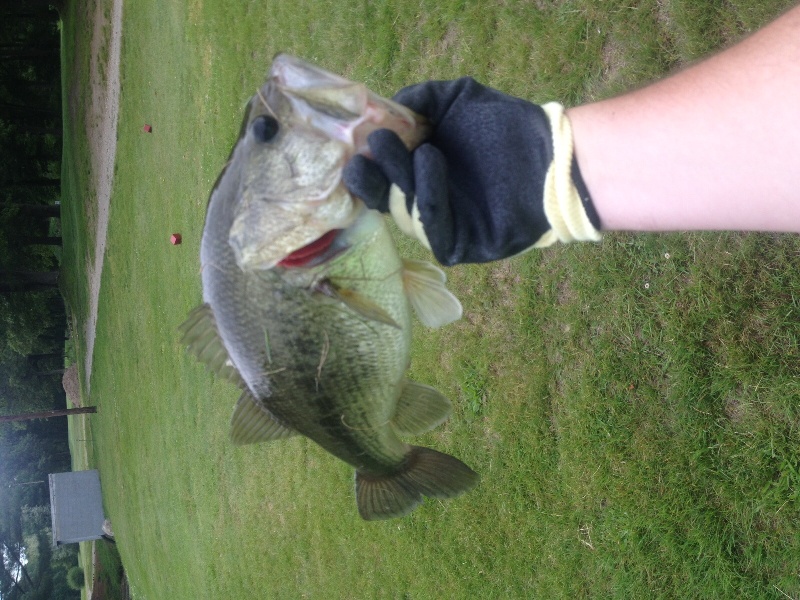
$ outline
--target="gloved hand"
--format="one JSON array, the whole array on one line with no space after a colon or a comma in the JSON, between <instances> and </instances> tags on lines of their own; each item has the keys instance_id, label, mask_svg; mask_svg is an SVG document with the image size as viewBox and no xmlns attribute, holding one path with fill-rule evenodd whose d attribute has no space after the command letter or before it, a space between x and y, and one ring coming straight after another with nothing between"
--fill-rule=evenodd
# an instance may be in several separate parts
<instances>
[{"instance_id":1,"label":"gloved hand","mask_svg":"<svg viewBox=\"0 0 800 600\"><path fill-rule=\"evenodd\" d=\"M467 77L452 81L432 81L402 89L393 99L431 120L433 132L428 140L411 153L394 133L386 129L373 132L368 138L372 160L358 154L344 168L344 183L371 208L391 213L401 230L419 239L443 265L504 259L534 247L545 247L557 241L599 240L599 220L574 158L571 127L562 106L555 103L539 106L488 88Z\"/></svg>"}]
</instances>

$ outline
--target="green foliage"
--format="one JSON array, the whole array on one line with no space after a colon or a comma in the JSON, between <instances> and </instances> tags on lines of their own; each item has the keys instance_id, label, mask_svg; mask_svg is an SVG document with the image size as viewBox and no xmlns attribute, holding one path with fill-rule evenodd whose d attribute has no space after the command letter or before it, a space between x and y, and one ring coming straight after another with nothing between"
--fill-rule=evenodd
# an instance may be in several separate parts
<instances>
[{"instance_id":1,"label":"green foliage","mask_svg":"<svg viewBox=\"0 0 800 600\"><path fill-rule=\"evenodd\" d=\"M68 573L76 568L81 569L78 565L78 550L76 545L66 545L53 548L51 539L41 541L48 543L48 547L51 551L51 558L49 562L49 572L40 574L43 576L49 576L52 586L49 598L59 598L65 600L79 600L81 596L80 590L82 586L75 588L68 583ZM82 578L78 578L78 581L85 581L85 576Z\"/></svg>"},{"instance_id":2,"label":"green foliage","mask_svg":"<svg viewBox=\"0 0 800 600\"><path fill-rule=\"evenodd\" d=\"M27 535L35 535L42 531L48 530L51 524L50 505L32 506L25 506L21 509L21 519L23 532Z\"/></svg>"},{"instance_id":3,"label":"green foliage","mask_svg":"<svg viewBox=\"0 0 800 600\"><path fill-rule=\"evenodd\" d=\"M60 37L57 26L57 14L49 10L46 4L25 3L25 8L10 5L0 8L0 43L4 66L0 71L0 230L0 356L3 365L0 385L3 412L13 405L30 404L30 410L55 401L49 380L38 389L30 377L37 371L24 363L23 357L36 353L50 352L53 347L63 346L65 314L54 285L58 267L52 248L40 243L50 232L50 213L41 212L57 198L61 154L59 60Z\"/></svg>"},{"instance_id":4,"label":"green foliage","mask_svg":"<svg viewBox=\"0 0 800 600\"><path fill-rule=\"evenodd\" d=\"M85 586L85 578L83 569L79 566L75 566L70 568L68 572L66 577L67 583L71 589L75 590L79 590Z\"/></svg>"},{"instance_id":5,"label":"green foliage","mask_svg":"<svg viewBox=\"0 0 800 600\"><path fill-rule=\"evenodd\" d=\"M55 567L63 568L65 572L74 565L78 564L79 554L78 546L74 544L65 544L52 549L52 555L51 564ZM49 506L48 508L48 518L49 516ZM49 530L47 533L50 534Z\"/></svg>"},{"instance_id":6,"label":"green foliage","mask_svg":"<svg viewBox=\"0 0 800 600\"><path fill-rule=\"evenodd\" d=\"M603 97L648 80L737 35L785 9L787 2L449 2L279 2L267 6L234 2L126 3L121 123L154 122L154 134L120 126L117 167L91 389L100 411L91 418L71 421L76 467L98 466L122 558L141 597L510 598L765 598L800 597L800 527L798 517L798 321L800 276L795 266L800 244L795 236L683 235L608 236L601 244L549 249L499 264L453 268L447 275L466 308L463 321L438 331L416 330L410 377L438 388L455 401L451 421L414 441L460 456L483 475L480 488L452 502L428 502L410 517L386 523L363 523L355 513L351 470L303 439L239 448L230 446L227 428L237 390L209 376L177 343L176 327L200 298L197 252L207 196L234 140L243 103L261 81L273 53L291 51L367 83L384 95L422 78L475 74L483 81L527 98L575 101ZM86 317L85 258L92 247L84 115L79 110L68 125L64 232L69 296L81 330ZM64 15L66 91L76 107L87 106L86 82L92 3L72 3ZM171 231L182 231L185 244L172 248L166 241ZM422 251L401 240L403 253L420 259Z\"/></svg>"},{"instance_id":7,"label":"green foliage","mask_svg":"<svg viewBox=\"0 0 800 600\"><path fill-rule=\"evenodd\" d=\"M489 385L488 377L483 370L478 367L471 361L467 361L462 365L461 388L466 410L473 418L479 416L488 400L487 391Z\"/></svg>"}]
</instances>

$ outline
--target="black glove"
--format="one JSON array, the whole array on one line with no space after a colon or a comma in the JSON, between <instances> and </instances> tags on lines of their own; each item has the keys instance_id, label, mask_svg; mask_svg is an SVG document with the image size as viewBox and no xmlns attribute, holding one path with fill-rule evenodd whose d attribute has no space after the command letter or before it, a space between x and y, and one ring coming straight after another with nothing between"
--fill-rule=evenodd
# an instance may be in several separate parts
<instances>
[{"instance_id":1,"label":"black glove","mask_svg":"<svg viewBox=\"0 0 800 600\"><path fill-rule=\"evenodd\" d=\"M411 153L394 133L386 129L373 132L368 138L373 160L358 154L344 167L344 184L371 208L391 213L400 228L432 250L438 261L447 266L467 262L483 262L509 257L533 247L544 247L556 241L599 240L599 221L573 155L571 128L562 106L555 103L539 106L488 88L467 77L452 81L432 81L402 89L393 99L429 119L434 129L429 139Z\"/></svg>"}]
</instances>

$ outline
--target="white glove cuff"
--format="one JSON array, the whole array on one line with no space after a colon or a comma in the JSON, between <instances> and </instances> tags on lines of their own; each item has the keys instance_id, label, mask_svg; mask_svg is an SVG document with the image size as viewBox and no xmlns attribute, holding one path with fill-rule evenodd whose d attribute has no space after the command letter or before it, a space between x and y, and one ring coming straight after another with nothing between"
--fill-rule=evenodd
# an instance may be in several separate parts
<instances>
[{"instance_id":1,"label":"white glove cuff","mask_svg":"<svg viewBox=\"0 0 800 600\"><path fill-rule=\"evenodd\" d=\"M562 105L558 103L552 102L541 106L550 120L553 138L553 159L546 175L543 200L545 214L551 227L533 247L541 247L548 246L557 241L564 243L575 241L599 241L601 237L600 233L592 224L584 209L582 200L572 180L573 140L571 125Z\"/></svg>"},{"instance_id":2,"label":"white glove cuff","mask_svg":"<svg viewBox=\"0 0 800 600\"><path fill-rule=\"evenodd\" d=\"M390 188L389 197L389 209L392 216L401 231L408 236L416 238L419 242L429 250L431 250L430 244L424 230L416 202L413 203L412 212L410 215L407 209L405 193L397 186L392 184Z\"/></svg>"}]
</instances>

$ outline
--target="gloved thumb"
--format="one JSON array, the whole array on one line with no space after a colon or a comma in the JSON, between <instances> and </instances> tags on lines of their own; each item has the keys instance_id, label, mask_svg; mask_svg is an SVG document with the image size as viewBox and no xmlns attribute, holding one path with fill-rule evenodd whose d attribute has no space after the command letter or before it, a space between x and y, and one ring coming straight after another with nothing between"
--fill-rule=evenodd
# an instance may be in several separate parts
<instances>
[{"instance_id":1,"label":"gloved thumb","mask_svg":"<svg viewBox=\"0 0 800 600\"><path fill-rule=\"evenodd\" d=\"M350 192L362 200L370 208L385 213L389 211L389 195L390 183L379 167L371 160L360 154L355 156L345 165L342 175L342 180Z\"/></svg>"}]
</instances>

